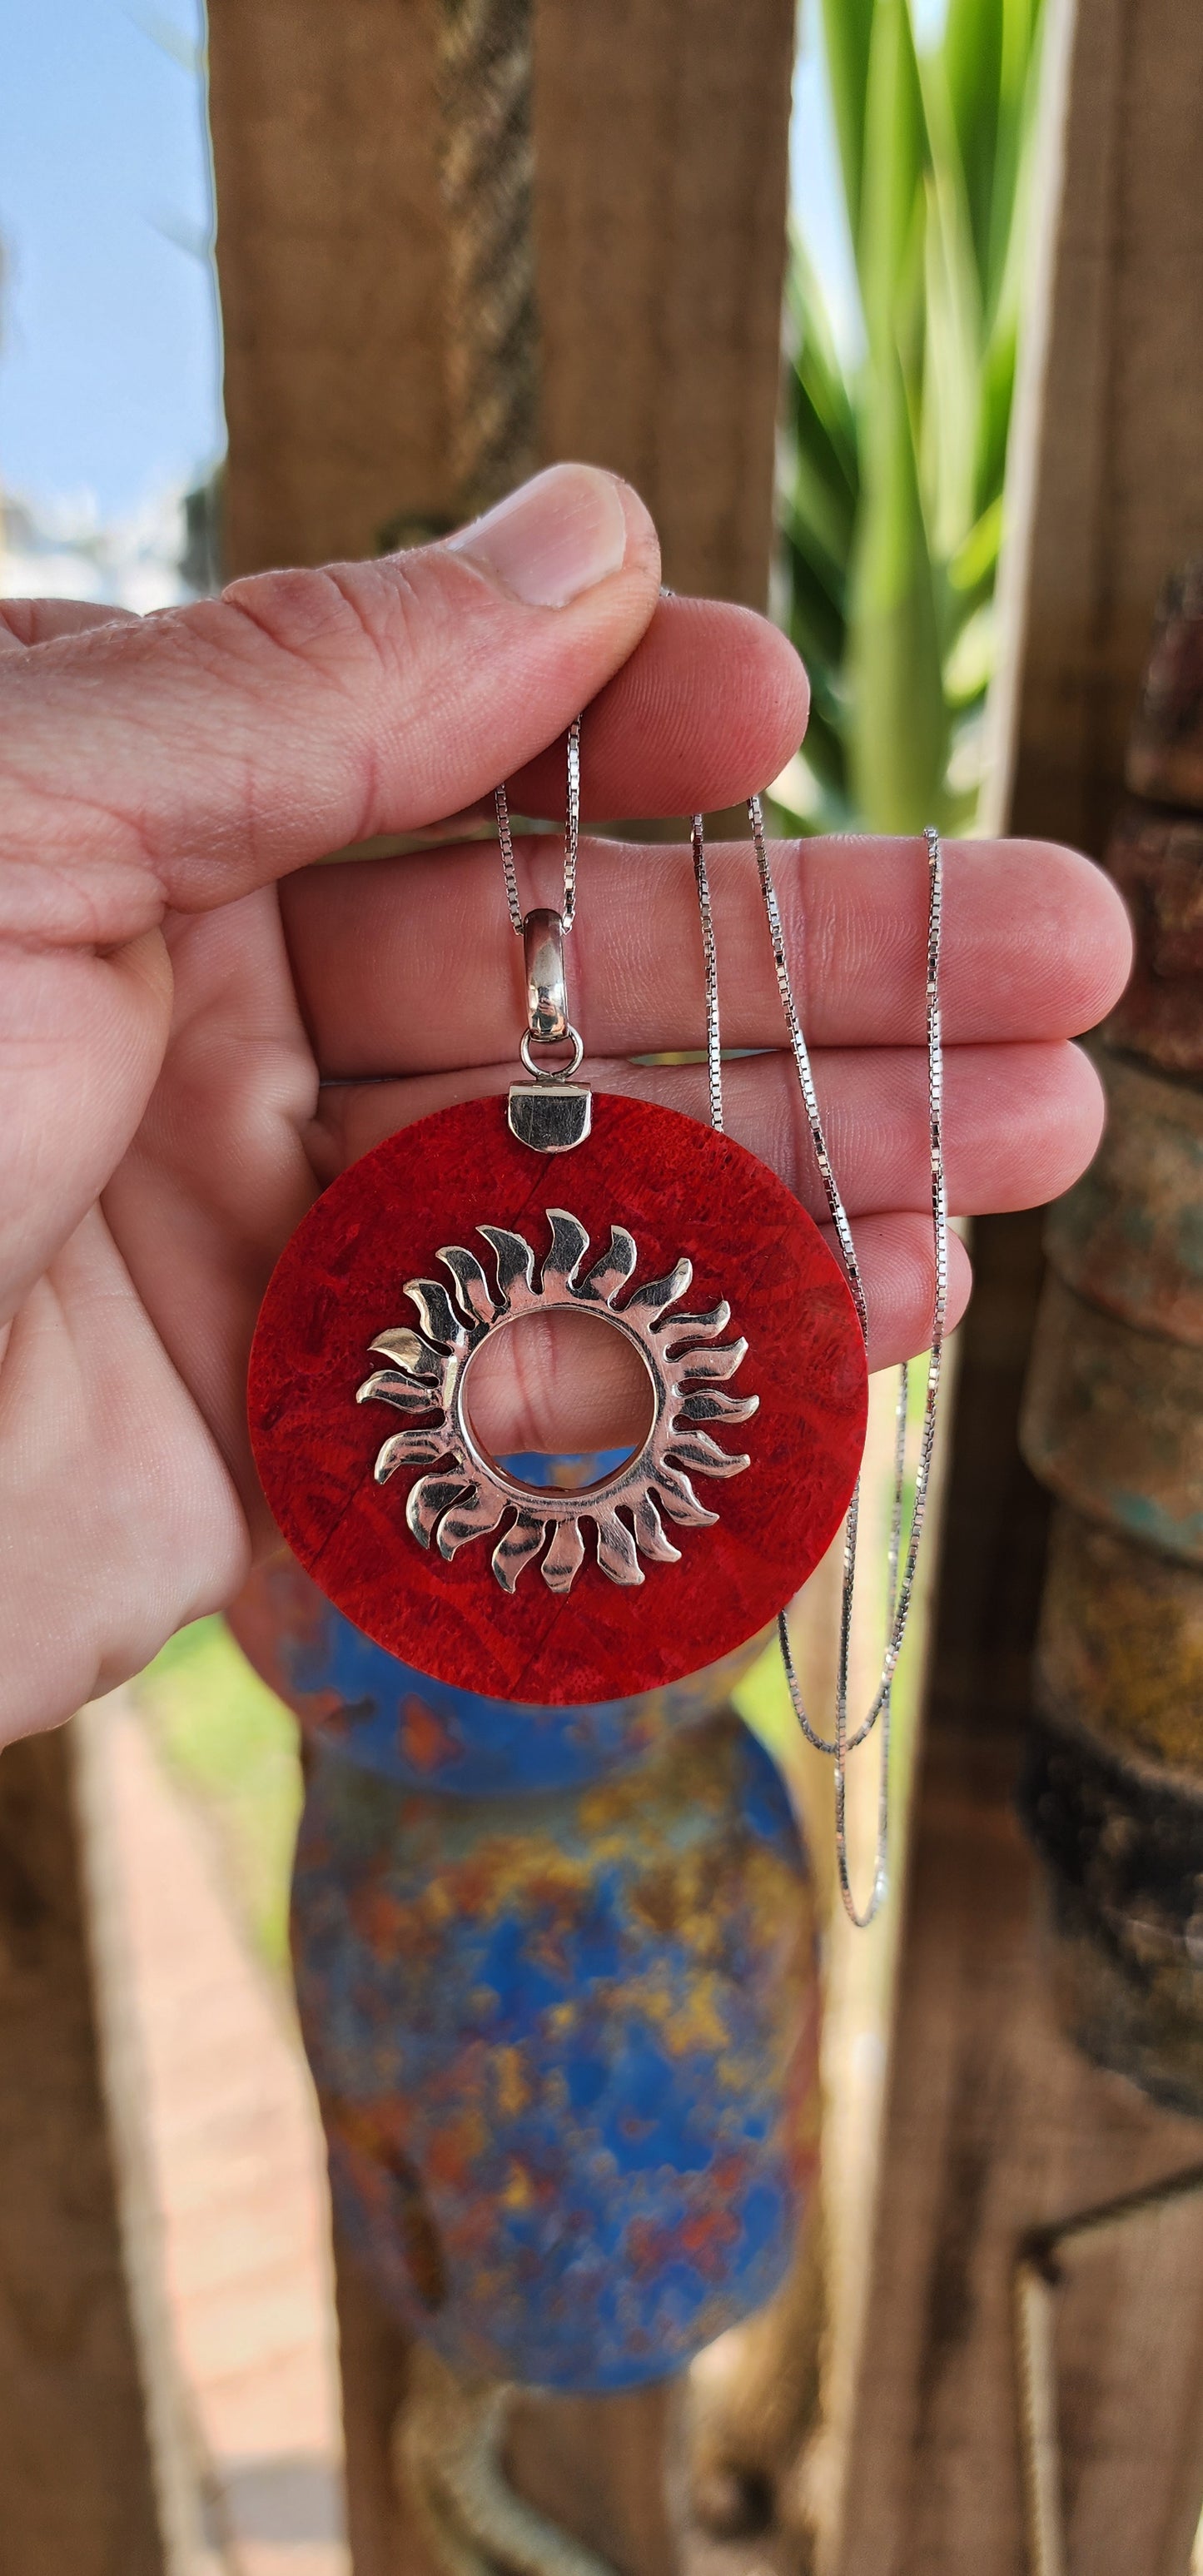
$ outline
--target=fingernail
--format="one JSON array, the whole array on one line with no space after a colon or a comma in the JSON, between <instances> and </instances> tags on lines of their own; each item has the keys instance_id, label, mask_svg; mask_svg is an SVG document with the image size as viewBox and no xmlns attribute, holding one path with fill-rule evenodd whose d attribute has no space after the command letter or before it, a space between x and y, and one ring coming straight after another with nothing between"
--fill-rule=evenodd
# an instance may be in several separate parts
<instances>
[{"instance_id":1,"label":"fingernail","mask_svg":"<svg viewBox=\"0 0 1203 2576\"><path fill-rule=\"evenodd\" d=\"M550 467L446 542L448 550L460 554L524 604L561 608L621 568L626 554L627 522L619 482L600 469L575 463Z\"/></svg>"}]
</instances>

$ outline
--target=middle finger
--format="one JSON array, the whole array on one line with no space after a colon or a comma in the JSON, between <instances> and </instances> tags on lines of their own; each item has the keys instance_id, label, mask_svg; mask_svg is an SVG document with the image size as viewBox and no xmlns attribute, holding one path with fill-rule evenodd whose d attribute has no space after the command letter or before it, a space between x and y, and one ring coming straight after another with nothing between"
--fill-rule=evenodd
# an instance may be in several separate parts
<instances>
[{"instance_id":1,"label":"middle finger","mask_svg":"<svg viewBox=\"0 0 1203 2576\"><path fill-rule=\"evenodd\" d=\"M524 1020L522 950L508 923L497 845L480 843L387 860L353 861L303 871L279 891L299 1000L325 1078L415 1074L511 1061ZM942 1011L946 1043L1061 1039L1093 1026L1114 1001L1127 969L1128 927L1117 893L1103 873L1074 852L1041 842L946 842ZM922 1037L928 866L921 840L862 839L773 843L772 861L795 986L809 1041L816 1046L912 1045ZM610 1055L686 1049L700 1044L704 1030L702 956L693 875L687 848L594 842L582 844L577 921L567 951L571 1009L591 1052ZM781 1008L751 846L729 843L709 855L724 1043L741 1048L781 1044ZM518 866L524 904L560 902L560 841L546 838L520 845Z\"/></svg>"}]
</instances>

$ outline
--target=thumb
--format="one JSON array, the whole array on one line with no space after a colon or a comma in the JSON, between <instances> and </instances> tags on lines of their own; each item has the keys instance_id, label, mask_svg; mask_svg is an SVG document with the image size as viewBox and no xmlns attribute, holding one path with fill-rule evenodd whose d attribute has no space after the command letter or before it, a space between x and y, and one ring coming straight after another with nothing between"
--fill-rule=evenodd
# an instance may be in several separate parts
<instances>
[{"instance_id":1,"label":"thumb","mask_svg":"<svg viewBox=\"0 0 1203 2576\"><path fill-rule=\"evenodd\" d=\"M167 905L192 911L223 903L353 840L418 827L468 806L553 739L628 657L655 611L659 576L658 542L646 510L626 484L595 467L553 466L445 544L371 562L263 574L234 582L221 598L0 657L0 760L6 795L7 884L19 921L0 897L0 933L116 944L152 926Z\"/></svg>"}]
</instances>

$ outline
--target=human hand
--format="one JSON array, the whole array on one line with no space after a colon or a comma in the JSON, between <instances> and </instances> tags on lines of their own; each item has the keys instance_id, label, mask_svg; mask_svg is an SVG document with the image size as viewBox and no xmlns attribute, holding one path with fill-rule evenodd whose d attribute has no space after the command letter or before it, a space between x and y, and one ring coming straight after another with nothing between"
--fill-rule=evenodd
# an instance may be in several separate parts
<instances>
[{"instance_id":1,"label":"human hand","mask_svg":"<svg viewBox=\"0 0 1203 2576\"><path fill-rule=\"evenodd\" d=\"M246 1444L244 1367L261 1292L282 1245L324 1182L391 1129L452 1101L507 1087L523 1017L520 946L508 928L496 847L454 842L418 856L314 865L329 850L465 813L507 775L515 812L562 813L562 732L585 705L585 809L596 817L728 806L776 775L804 731L805 678L785 639L750 612L659 596L655 532L635 495L595 469L560 467L449 544L373 563L241 580L219 600L138 620L52 602L0 610L0 779L5 804L0 919L0 1739L49 1722L138 1669L179 1624L232 1598L267 1523ZM1110 883L1081 858L1043 844L946 845L944 998L947 1170L953 1211L1023 1206L1062 1191L1090 1157L1102 1122L1098 1081L1068 1038L1104 1015L1128 968L1127 922ZM778 891L837 1171L857 1232L877 1366L926 1345L932 1290L922 1035L925 862L921 844L867 840L776 845ZM701 954L687 849L584 843L569 966L588 1079L706 1116L703 1068L633 1068L631 1056L698 1047L704 1026ZM727 1127L823 1213L792 1075L748 847L711 853L726 1045L768 1050L726 1069ZM490 1389L492 1446L587 1448L621 1435L622 1389L587 1375L571 1348ZM525 901L556 901L558 841L519 848ZM954 1243L951 1318L965 1305L969 1264Z\"/></svg>"}]
</instances>

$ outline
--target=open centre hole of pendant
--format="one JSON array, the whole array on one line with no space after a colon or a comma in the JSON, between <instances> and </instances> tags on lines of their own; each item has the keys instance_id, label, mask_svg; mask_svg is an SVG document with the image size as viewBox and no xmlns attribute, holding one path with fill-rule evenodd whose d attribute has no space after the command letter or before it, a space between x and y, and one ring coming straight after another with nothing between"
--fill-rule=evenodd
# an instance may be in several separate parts
<instances>
[{"instance_id":1,"label":"open centre hole of pendant","mask_svg":"<svg viewBox=\"0 0 1203 2576\"><path fill-rule=\"evenodd\" d=\"M655 1390L651 1372L635 1341L611 1317L578 1310L555 1309L500 1321L467 1360L461 1384L460 1407L465 1426L480 1456L512 1485L532 1490L588 1491L602 1486L647 1443L655 1423Z\"/></svg>"}]
</instances>

